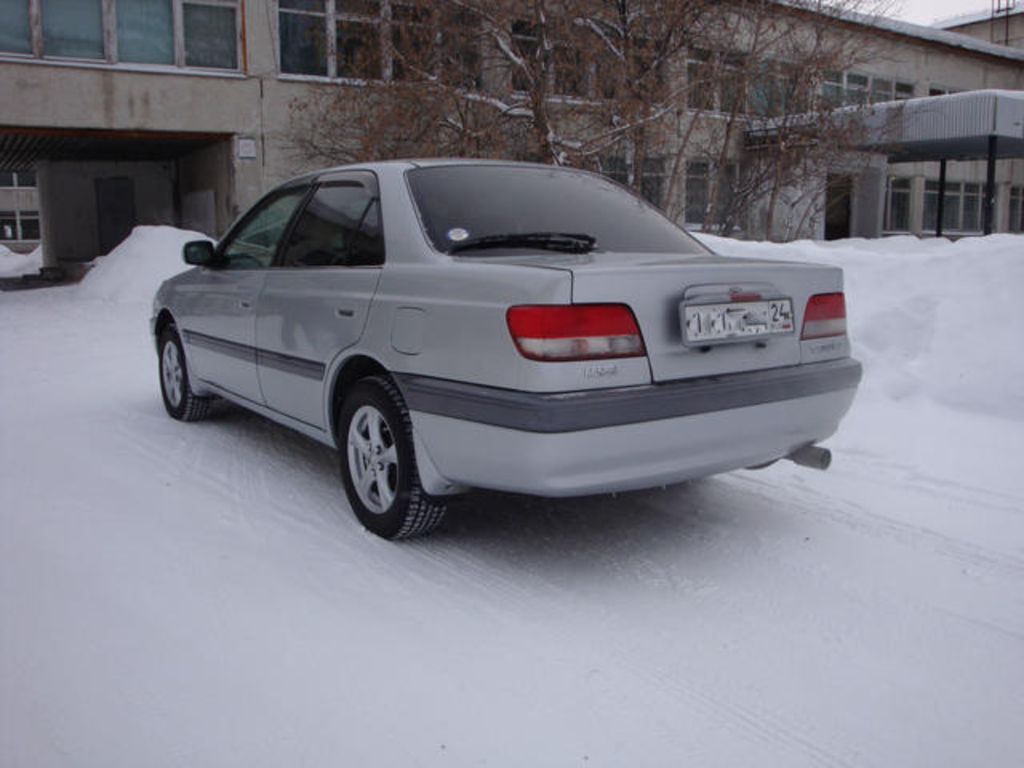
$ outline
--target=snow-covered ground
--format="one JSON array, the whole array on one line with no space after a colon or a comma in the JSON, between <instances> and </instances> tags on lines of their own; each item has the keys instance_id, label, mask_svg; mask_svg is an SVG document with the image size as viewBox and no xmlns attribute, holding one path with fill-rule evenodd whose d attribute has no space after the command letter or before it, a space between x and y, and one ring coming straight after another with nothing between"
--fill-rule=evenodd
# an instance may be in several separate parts
<instances>
[{"instance_id":1,"label":"snow-covered ground","mask_svg":"<svg viewBox=\"0 0 1024 768\"><path fill-rule=\"evenodd\" d=\"M348 512L331 450L229 406L208 422L188 426L165 417L158 393L155 356L146 325L153 288L181 266L177 250L192 234L142 227L75 286L0 295L0 765L7 766L570 766L1020 766L1024 710L1024 365L1019 334L1019 286L1024 284L1024 238L1001 236L951 243L908 239L780 246L713 241L723 252L816 260L845 266L853 340L867 374L858 401L834 440L835 464L826 474L785 464L649 492L559 502L481 493L458 499L447 527L429 539L394 545L365 534Z\"/></svg>"},{"instance_id":2,"label":"snow-covered ground","mask_svg":"<svg viewBox=\"0 0 1024 768\"><path fill-rule=\"evenodd\" d=\"M14 252L0 244L0 277L16 277L27 274L32 274L38 272L42 265L43 258L42 247L38 245L31 253L23 254Z\"/></svg>"}]
</instances>

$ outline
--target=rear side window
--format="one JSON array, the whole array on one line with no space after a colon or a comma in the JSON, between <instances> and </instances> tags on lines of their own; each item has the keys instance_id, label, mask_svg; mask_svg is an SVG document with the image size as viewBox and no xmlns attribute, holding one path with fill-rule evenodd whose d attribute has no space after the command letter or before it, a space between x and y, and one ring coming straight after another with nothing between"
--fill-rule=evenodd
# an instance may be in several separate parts
<instances>
[{"instance_id":1,"label":"rear side window","mask_svg":"<svg viewBox=\"0 0 1024 768\"><path fill-rule=\"evenodd\" d=\"M374 185L353 180L327 183L319 187L300 215L288 239L283 257L282 266L295 268L308 267L358 266L381 265L384 261L384 244L381 226L380 203Z\"/></svg>"},{"instance_id":2,"label":"rear side window","mask_svg":"<svg viewBox=\"0 0 1024 768\"><path fill-rule=\"evenodd\" d=\"M407 175L412 194L429 238L437 250L447 252L457 243L483 237L540 233L568 233L591 236L596 239L595 249L600 251L630 253L705 254L706 249L650 205L608 179L573 169L493 164L438 166L413 169ZM500 254L495 250L459 250L459 257L480 257Z\"/></svg>"}]
</instances>

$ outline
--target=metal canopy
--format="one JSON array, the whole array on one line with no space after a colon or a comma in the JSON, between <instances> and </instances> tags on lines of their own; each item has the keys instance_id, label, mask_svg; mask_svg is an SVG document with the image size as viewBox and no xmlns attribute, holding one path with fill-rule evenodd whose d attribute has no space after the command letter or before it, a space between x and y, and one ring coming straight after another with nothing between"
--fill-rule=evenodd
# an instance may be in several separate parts
<instances>
[{"instance_id":1,"label":"metal canopy","mask_svg":"<svg viewBox=\"0 0 1024 768\"><path fill-rule=\"evenodd\" d=\"M995 137L995 159L1024 157L1024 91L982 90L873 105L860 114L865 138L860 144L861 148L886 153L892 163L923 161L960 160L989 160L990 138Z\"/></svg>"}]
</instances>

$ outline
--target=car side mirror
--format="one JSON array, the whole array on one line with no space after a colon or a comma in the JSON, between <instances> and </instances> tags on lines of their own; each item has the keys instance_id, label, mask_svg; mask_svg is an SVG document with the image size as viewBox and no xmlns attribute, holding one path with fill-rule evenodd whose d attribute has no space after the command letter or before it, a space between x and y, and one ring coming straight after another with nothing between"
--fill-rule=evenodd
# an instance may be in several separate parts
<instances>
[{"instance_id":1,"label":"car side mirror","mask_svg":"<svg viewBox=\"0 0 1024 768\"><path fill-rule=\"evenodd\" d=\"M198 266L209 266L214 262L216 257L213 243L206 240L200 240L187 242L183 248L183 259L186 264Z\"/></svg>"}]
</instances>

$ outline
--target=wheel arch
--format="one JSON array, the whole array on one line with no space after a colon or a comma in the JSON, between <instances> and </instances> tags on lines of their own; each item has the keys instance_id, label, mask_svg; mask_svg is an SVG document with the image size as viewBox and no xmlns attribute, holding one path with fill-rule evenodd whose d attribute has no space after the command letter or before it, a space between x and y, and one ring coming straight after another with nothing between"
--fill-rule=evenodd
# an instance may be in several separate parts
<instances>
[{"instance_id":1,"label":"wheel arch","mask_svg":"<svg viewBox=\"0 0 1024 768\"><path fill-rule=\"evenodd\" d=\"M176 325L176 321L170 311L166 308L162 308L156 318L154 325L154 343L159 354L159 345L160 337L164 330L170 325Z\"/></svg>"},{"instance_id":2,"label":"wheel arch","mask_svg":"<svg viewBox=\"0 0 1024 768\"><path fill-rule=\"evenodd\" d=\"M379 375L390 376L388 369L378 360L364 353L354 353L345 359L336 369L329 385L327 402L328 414L328 422L330 433L337 440L336 431L338 414L345 395L356 382L368 376Z\"/></svg>"}]
</instances>

